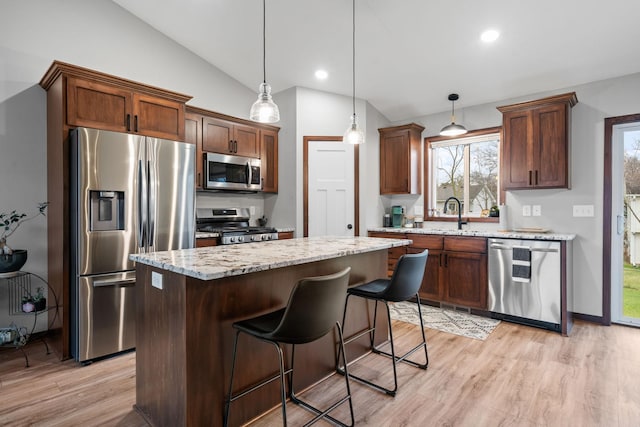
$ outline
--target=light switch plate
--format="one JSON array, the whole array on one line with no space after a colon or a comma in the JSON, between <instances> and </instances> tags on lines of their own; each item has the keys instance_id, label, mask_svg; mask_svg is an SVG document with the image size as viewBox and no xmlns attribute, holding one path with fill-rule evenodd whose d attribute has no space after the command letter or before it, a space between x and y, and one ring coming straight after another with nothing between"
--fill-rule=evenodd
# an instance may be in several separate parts
<instances>
[{"instance_id":1,"label":"light switch plate","mask_svg":"<svg viewBox=\"0 0 640 427\"><path fill-rule=\"evenodd\" d=\"M532 208L532 215L535 216L541 216L541 205L533 205Z\"/></svg>"},{"instance_id":2,"label":"light switch plate","mask_svg":"<svg viewBox=\"0 0 640 427\"><path fill-rule=\"evenodd\" d=\"M522 215L525 216L531 216L531 205L523 205L522 208Z\"/></svg>"},{"instance_id":3,"label":"light switch plate","mask_svg":"<svg viewBox=\"0 0 640 427\"><path fill-rule=\"evenodd\" d=\"M152 286L158 289L162 290L163 288L163 277L161 273L153 272L151 274L151 282Z\"/></svg>"},{"instance_id":4,"label":"light switch plate","mask_svg":"<svg viewBox=\"0 0 640 427\"><path fill-rule=\"evenodd\" d=\"M573 217L594 217L594 205L573 205Z\"/></svg>"}]
</instances>

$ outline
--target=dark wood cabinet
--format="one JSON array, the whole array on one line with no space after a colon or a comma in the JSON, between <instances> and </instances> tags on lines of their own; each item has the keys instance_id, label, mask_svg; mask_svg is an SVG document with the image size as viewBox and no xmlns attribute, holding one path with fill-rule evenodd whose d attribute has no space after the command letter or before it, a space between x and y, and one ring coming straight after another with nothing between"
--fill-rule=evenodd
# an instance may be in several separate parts
<instances>
[{"instance_id":1,"label":"dark wood cabinet","mask_svg":"<svg viewBox=\"0 0 640 427\"><path fill-rule=\"evenodd\" d=\"M203 123L203 150L206 152L211 152L257 158L260 157L260 152L259 129L256 127L224 120L218 118L205 116Z\"/></svg>"},{"instance_id":2,"label":"dark wood cabinet","mask_svg":"<svg viewBox=\"0 0 640 427\"><path fill-rule=\"evenodd\" d=\"M180 141L184 140L184 101L178 101L157 96L138 92L130 88L88 79L83 77L68 77L66 88L67 105L66 112L67 123L71 126L81 126L120 132L134 133L149 136Z\"/></svg>"},{"instance_id":3,"label":"dark wood cabinet","mask_svg":"<svg viewBox=\"0 0 640 427\"><path fill-rule=\"evenodd\" d=\"M279 240L288 239L293 239L294 235L294 232L292 231L290 232L279 232L278 234L278 238Z\"/></svg>"},{"instance_id":4,"label":"dark wood cabinet","mask_svg":"<svg viewBox=\"0 0 640 427\"><path fill-rule=\"evenodd\" d=\"M421 194L421 170L420 166L421 150L421 134L425 127L414 123L406 125L379 129L380 137L380 194Z\"/></svg>"},{"instance_id":5,"label":"dark wood cabinet","mask_svg":"<svg viewBox=\"0 0 640 427\"><path fill-rule=\"evenodd\" d=\"M407 253L419 253L428 248L429 252L423 281L419 293L421 299L486 310L488 294L487 259L487 242L484 237L448 236L429 234L406 233L406 238L414 241L406 250ZM370 232L368 236L375 237L398 238L397 233L376 233ZM395 267L399 253L393 260L390 253L389 258L389 277Z\"/></svg>"},{"instance_id":6,"label":"dark wood cabinet","mask_svg":"<svg viewBox=\"0 0 640 427\"><path fill-rule=\"evenodd\" d=\"M398 260L403 254L407 253L407 247L404 246L400 247L396 247L388 249L387 266L387 277L391 277L395 268L396 264ZM404 239L406 238L405 234L399 233L372 232L369 232L368 235L370 237L387 238L398 239Z\"/></svg>"},{"instance_id":7,"label":"dark wood cabinet","mask_svg":"<svg viewBox=\"0 0 640 427\"><path fill-rule=\"evenodd\" d=\"M263 192L276 193L278 192L278 130L262 129L260 132L261 183Z\"/></svg>"},{"instance_id":8,"label":"dark wood cabinet","mask_svg":"<svg viewBox=\"0 0 640 427\"><path fill-rule=\"evenodd\" d=\"M564 94L533 101L498 107L503 114L503 135L501 145L501 185L503 190L543 188L570 188L570 157L569 153L571 108L578 102L575 92Z\"/></svg>"},{"instance_id":9,"label":"dark wood cabinet","mask_svg":"<svg viewBox=\"0 0 640 427\"><path fill-rule=\"evenodd\" d=\"M217 246L218 244L218 238L196 238L196 240L195 244L196 248L213 246Z\"/></svg>"}]
</instances>

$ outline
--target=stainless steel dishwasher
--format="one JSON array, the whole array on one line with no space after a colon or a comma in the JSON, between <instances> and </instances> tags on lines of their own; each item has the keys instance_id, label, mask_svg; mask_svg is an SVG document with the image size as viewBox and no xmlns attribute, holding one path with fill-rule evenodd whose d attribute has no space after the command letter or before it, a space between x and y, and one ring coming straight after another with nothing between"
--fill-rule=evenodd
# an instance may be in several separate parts
<instances>
[{"instance_id":1,"label":"stainless steel dishwasher","mask_svg":"<svg viewBox=\"0 0 640 427\"><path fill-rule=\"evenodd\" d=\"M489 284L489 309L495 317L559 331L561 327L561 262L560 241L503 239L490 238L489 243L488 268Z\"/></svg>"}]
</instances>

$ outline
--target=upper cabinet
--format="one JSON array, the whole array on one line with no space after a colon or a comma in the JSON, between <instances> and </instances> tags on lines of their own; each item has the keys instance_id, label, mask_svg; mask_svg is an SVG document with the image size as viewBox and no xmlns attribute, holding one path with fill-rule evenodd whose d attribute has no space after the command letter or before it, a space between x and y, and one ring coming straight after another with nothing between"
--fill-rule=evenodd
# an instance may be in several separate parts
<instances>
[{"instance_id":1,"label":"upper cabinet","mask_svg":"<svg viewBox=\"0 0 640 427\"><path fill-rule=\"evenodd\" d=\"M503 134L501 152L501 185L503 190L554 188L569 188L570 167L570 127L571 109L577 102L575 91L538 100L511 105L498 107L503 114Z\"/></svg>"},{"instance_id":2,"label":"upper cabinet","mask_svg":"<svg viewBox=\"0 0 640 427\"><path fill-rule=\"evenodd\" d=\"M273 129L261 129L260 133L261 161L261 176L262 192L277 193L278 191L278 131Z\"/></svg>"},{"instance_id":3,"label":"upper cabinet","mask_svg":"<svg viewBox=\"0 0 640 427\"><path fill-rule=\"evenodd\" d=\"M184 114L185 102L192 97L137 83L106 74L55 61L41 82L42 86L48 90L55 85L59 85L66 101L62 119L67 126L72 127L81 126L120 132L134 133L142 135L181 141L184 140Z\"/></svg>"},{"instance_id":4,"label":"upper cabinet","mask_svg":"<svg viewBox=\"0 0 640 427\"><path fill-rule=\"evenodd\" d=\"M185 116L185 141L196 145L196 189L203 189L205 154L209 152L257 158L261 158L261 179L262 191L267 192L278 193L278 127L258 123L187 105Z\"/></svg>"},{"instance_id":5,"label":"upper cabinet","mask_svg":"<svg viewBox=\"0 0 640 427\"><path fill-rule=\"evenodd\" d=\"M259 129L255 126L243 124L212 117L205 117L203 124L203 150L206 152L211 152L257 158L260 156Z\"/></svg>"},{"instance_id":6,"label":"upper cabinet","mask_svg":"<svg viewBox=\"0 0 640 427\"><path fill-rule=\"evenodd\" d=\"M380 137L380 194L421 194L421 170L420 166L421 150L421 134L425 127L414 123L405 125L379 129Z\"/></svg>"}]
</instances>

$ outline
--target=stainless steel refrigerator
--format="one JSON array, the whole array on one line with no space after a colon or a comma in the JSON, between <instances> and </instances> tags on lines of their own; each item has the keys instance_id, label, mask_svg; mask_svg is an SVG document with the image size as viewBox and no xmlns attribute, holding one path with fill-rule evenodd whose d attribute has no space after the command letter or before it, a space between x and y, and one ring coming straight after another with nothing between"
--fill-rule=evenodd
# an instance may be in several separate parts
<instances>
[{"instance_id":1,"label":"stainless steel refrigerator","mask_svg":"<svg viewBox=\"0 0 640 427\"><path fill-rule=\"evenodd\" d=\"M70 132L71 172L70 184L71 260L71 354L77 361L84 362L133 348L135 344L135 264L128 259L130 254L195 247L195 190L194 181L195 145L136 135L83 128L77 128Z\"/></svg>"}]
</instances>

